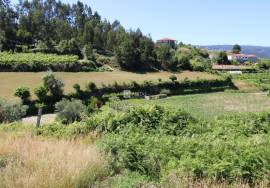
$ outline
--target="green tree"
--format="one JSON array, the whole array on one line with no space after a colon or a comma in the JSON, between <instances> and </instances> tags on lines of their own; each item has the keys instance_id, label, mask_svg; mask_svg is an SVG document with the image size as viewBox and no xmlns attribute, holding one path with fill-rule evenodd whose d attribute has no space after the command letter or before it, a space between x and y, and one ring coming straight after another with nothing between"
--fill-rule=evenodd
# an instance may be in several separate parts
<instances>
[{"instance_id":1,"label":"green tree","mask_svg":"<svg viewBox=\"0 0 270 188\"><path fill-rule=\"evenodd\" d=\"M134 47L132 39L131 39L128 37L126 37L123 42L120 43L115 49L115 55L118 62L121 66L123 68L132 70L139 66L137 66L138 61L137 55L138 57L137 51L138 50Z\"/></svg>"},{"instance_id":2,"label":"green tree","mask_svg":"<svg viewBox=\"0 0 270 188\"><path fill-rule=\"evenodd\" d=\"M233 46L232 53L237 54L239 54L241 51L241 46L237 44Z\"/></svg>"},{"instance_id":3,"label":"green tree","mask_svg":"<svg viewBox=\"0 0 270 188\"><path fill-rule=\"evenodd\" d=\"M166 69L168 69L170 66L173 55L172 49L167 45L159 45L156 49L157 60L158 60L161 66L162 67Z\"/></svg>"},{"instance_id":4,"label":"green tree","mask_svg":"<svg viewBox=\"0 0 270 188\"><path fill-rule=\"evenodd\" d=\"M217 63L220 64L229 64L227 53L223 51L222 51L218 53L217 59Z\"/></svg>"},{"instance_id":5,"label":"green tree","mask_svg":"<svg viewBox=\"0 0 270 188\"><path fill-rule=\"evenodd\" d=\"M14 94L14 96L21 98L21 99L23 103L27 103L28 102L31 95L30 93L30 89L27 87L20 87L18 88L17 88Z\"/></svg>"},{"instance_id":6,"label":"green tree","mask_svg":"<svg viewBox=\"0 0 270 188\"><path fill-rule=\"evenodd\" d=\"M51 72L50 72L45 76L43 78L43 85L47 91L49 91L51 95L57 98L60 98L63 94L63 90L64 84L61 80L56 78L55 76L56 75Z\"/></svg>"}]
</instances>

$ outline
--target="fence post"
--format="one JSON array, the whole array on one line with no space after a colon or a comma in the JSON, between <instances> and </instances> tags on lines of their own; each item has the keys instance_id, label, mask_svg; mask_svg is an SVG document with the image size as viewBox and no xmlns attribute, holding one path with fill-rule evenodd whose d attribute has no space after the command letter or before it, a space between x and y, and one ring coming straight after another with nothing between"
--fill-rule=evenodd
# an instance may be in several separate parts
<instances>
[{"instance_id":1,"label":"fence post","mask_svg":"<svg viewBox=\"0 0 270 188\"><path fill-rule=\"evenodd\" d=\"M42 107L41 105L38 109L38 113L37 117L36 128L39 128L40 127L42 112Z\"/></svg>"}]
</instances>

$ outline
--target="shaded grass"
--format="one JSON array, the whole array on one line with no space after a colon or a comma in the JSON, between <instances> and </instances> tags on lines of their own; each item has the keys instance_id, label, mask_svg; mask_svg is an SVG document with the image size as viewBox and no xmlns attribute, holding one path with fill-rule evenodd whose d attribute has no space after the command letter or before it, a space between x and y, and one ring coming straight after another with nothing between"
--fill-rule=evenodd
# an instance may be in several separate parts
<instances>
[{"instance_id":1,"label":"shaded grass","mask_svg":"<svg viewBox=\"0 0 270 188\"><path fill-rule=\"evenodd\" d=\"M139 74L141 73L135 73L120 71L114 72L88 72L90 73L83 72L77 73L73 73L59 72L55 75L60 78L64 81L65 85L65 92L68 93L73 91L73 85L78 82L83 88L89 81L95 82L99 87L102 83L107 84L112 83L116 81L120 83L134 81L141 82L145 80L152 80L156 81L160 78L163 80L168 80L170 75L173 73L167 72L161 72L145 73ZM11 99L16 98L12 95L17 87L24 86L29 87L32 91L42 83L42 77L47 73L43 72L35 73L2 72L0 74L0 98ZM219 76L201 72L185 72L181 73L174 74L180 79L188 78L192 80L199 78L204 79L215 79Z\"/></svg>"},{"instance_id":2,"label":"shaded grass","mask_svg":"<svg viewBox=\"0 0 270 188\"><path fill-rule=\"evenodd\" d=\"M209 120L215 118L216 116L220 116L228 114L236 113L253 112L258 112L268 110L270 109L270 98L263 93L239 93L221 92L216 93L200 94L188 95L176 96L165 99L148 101L143 99L133 99L128 101L130 105L135 105L156 104L164 106L171 108L181 108L192 114L194 117L201 118Z\"/></svg>"}]
</instances>

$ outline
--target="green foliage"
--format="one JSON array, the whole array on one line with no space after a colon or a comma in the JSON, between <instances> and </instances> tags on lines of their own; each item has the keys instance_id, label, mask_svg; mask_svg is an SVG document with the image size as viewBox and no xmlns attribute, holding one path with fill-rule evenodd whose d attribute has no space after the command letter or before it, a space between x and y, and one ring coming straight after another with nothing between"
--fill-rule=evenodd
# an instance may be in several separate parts
<instances>
[{"instance_id":1,"label":"green foliage","mask_svg":"<svg viewBox=\"0 0 270 188\"><path fill-rule=\"evenodd\" d=\"M30 95L31 97L30 90L28 87L20 87L18 88L17 88L14 94L14 96L19 97L22 101L24 103L28 101L29 101Z\"/></svg>"},{"instance_id":2,"label":"green foliage","mask_svg":"<svg viewBox=\"0 0 270 188\"><path fill-rule=\"evenodd\" d=\"M24 106L20 103L10 103L4 100L1 100L0 98L0 123L7 123L16 121L21 120L21 119L25 114L26 116L27 106Z\"/></svg>"},{"instance_id":3,"label":"green foliage","mask_svg":"<svg viewBox=\"0 0 270 188\"><path fill-rule=\"evenodd\" d=\"M217 59L217 63L220 64L226 64L224 65L229 64L227 53L223 51L222 51L218 53Z\"/></svg>"},{"instance_id":4,"label":"green foliage","mask_svg":"<svg viewBox=\"0 0 270 188\"><path fill-rule=\"evenodd\" d=\"M156 49L157 60L160 62L161 66L162 67L166 69L170 68L173 60L172 58L174 53L174 50L169 47L171 46L165 45L159 45Z\"/></svg>"},{"instance_id":5,"label":"green foliage","mask_svg":"<svg viewBox=\"0 0 270 188\"><path fill-rule=\"evenodd\" d=\"M34 93L37 97L40 102L44 102L45 101L47 97L48 89L43 86L39 86L41 87L35 88Z\"/></svg>"},{"instance_id":6,"label":"green foliage","mask_svg":"<svg viewBox=\"0 0 270 188\"><path fill-rule=\"evenodd\" d=\"M86 90L91 92L95 92L97 89L97 87L95 83L93 82L89 82L86 86Z\"/></svg>"},{"instance_id":7,"label":"green foliage","mask_svg":"<svg viewBox=\"0 0 270 188\"><path fill-rule=\"evenodd\" d=\"M100 145L110 156L110 164L113 169L117 171L125 169L145 175L155 180L159 180L164 178L171 172L177 171L181 174L188 174L196 178L204 178L213 179L217 181L222 181L226 180L232 182L238 179L252 183L259 181L268 177L270 159L268 150L270 141L269 136L269 113L255 114L249 114L238 116L223 117L212 122L205 122L197 120L192 117L187 113L183 111L166 110L157 106L153 106L146 108L134 108L123 114L109 114L101 120L96 120L96 130L102 130L105 136Z\"/></svg>"},{"instance_id":8,"label":"green foliage","mask_svg":"<svg viewBox=\"0 0 270 188\"><path fill-rule=\"evenodd\" d=\"M78 56L74 55L60 55L52 54L32 53L11 53L3 52L1 53L0 54L0 64L3 65L13 65L11 66L19 65L23 65L23 64L27 65L32 66L36 64L50 65L51 64L64 64L73 63L78 61Z\"/></svg>"},{"instance_id":9,"label":"green foliage","mask_svg":"<svg viewBox=\"0 0 270 188\"><path fill-rule=\"evenodd\" d=\"M179 45L175 54L175 57L176 61L174 65L174 69L177 70L186 70L201 71L205 71L212 68L211 67L211 66L208 52L204 50L194 47L190 45L186 45L182 44L183 45Z\"/></svg>"},{"instance_id":10,"label":"green foliage","mask_svg":"<svg viewBox=\"0 0 270 188\"><path fill-rule=\"evenodd\" d=\"M162 89L160 92L160 94L170 95L171 94L171 90L167 89Z\"/></svg>"},{"instance_id":11,"label":"green foliage","mask_svg":"<svg viewBox=\"0 0 270 188\"><path fill-rule=\"evenodd\" d=\"M59 53L62 54L76 54L76 55L80 54L80 50L77 42L76 39L73 38L69 40L61 40L56 48Z\"/></svg>"},{"instance_id":12,"label":"green foliage","mask_svg":"<svg viewBox=\"0 0 270 188\"><path fill-rule=\"evenodd\" d=\"M191 69L194 71L199 71L203 72L204 71L211 70L211 63L210 59L207 59L199 57L195 57L194 59L190 60Z\"/></svg>"},{"instance_id":13,"label":"green foliage","mask_svg":"<svg viewBox=\"0 0 270 188\"><path fill-rule=\"evenodd\" d=\"M174 75L172 75L168 78L173 82L177 81L177 77Z\"/></svg>"},{"instance_id":14,"label":"green foliage","mask_svg":"<svg viewBox=\"0 0 270 188\"><path fill-rule=\"evenodd\" d=\"M94 58L93 48L91 44L87 44L89 45L85 45L83 49L83 53L82 53L84 57L84 59L89 60L93 60Z\"/></svg>"},{"instance_id":15,"label":"green foliage","mask_svg":"<svg viewBox=\"0 0 270 188\"><path fill-rule=\"evenodd\" d=\"M43 85L46 90L50 92L51 95L57 98L61 97L63 95L63 91L64 83L60 80L55 77L55 74L51 73L53 72L48 72L43 78Z\"/></svg>"},{"instance_id":16,"label":"green foliage","mask_svg":"<svg viewBox=\"0 0 270 188\"><path fill-rule=\"evenodd\" d=\"M115 51L115 55L117 60L121 66L127 69L133 69L137 66L136 63L138 63L138 55L134 46L132 39L126 37L126 38L122 40L125 40L121 42L118 47L116 47Z\"/></svg>"},{"instance_id":17,"label":"green foliage","mask_svg":"<svg viewBox=\"0 0 270 188\"><path fill-rule=\"evenodd\" d=\"M250 74L246 73L248 74L243 74L236 77L239 79L244 80L254 85L263 91L270 91L270 80L269 73L258 73L254 74L252 73Z\"/></svg>"},{"instance_id":18,"label":"green foliage","mask_svg":"<svg viewBox=\"0 0 270 188\"><path fill-rule=\"evenodd\" d=\"M260 61L259 61L257 66L261 69L265 70L269 70L270 68L270 59L260 59Z\"/></svg>"},{"instance_id":19,"label":"green foliage","mask_svg":"<svg viewBox=\"0 0 270 188\"><path fill-rule=\"evenodd\" d=\"M62 99L59 103L58 101L55 106L57 114L57 118L62 122L66 124L72 123L76 121L80 121L82 118L82 117L86 112L86 107L87 106L83 105L82 101L73 99L71 101L66 99Z\"/></svg>"},{"instance_id":20,"label":"green foliage","mask_svg":"<svg viewBox=\"0 0 270 188\"><path fill-rule=\"evenodd\" d=\"M237 44L233 46L232 53L237 54L239 54L241 51L241 46Z\"/></svg>"},{"instance_id":21,"label":"green foliage","mask_svg":"<svg viewBox=\"0 0 270 188\"><path fill-rule=\"evenodd\" d=\"M89 114L93 113L99 109L100 108L101 108L102 103L99 99L95 97L90 97L92 98L88 101L87 110Z\"/></svg>"}]
</instances>

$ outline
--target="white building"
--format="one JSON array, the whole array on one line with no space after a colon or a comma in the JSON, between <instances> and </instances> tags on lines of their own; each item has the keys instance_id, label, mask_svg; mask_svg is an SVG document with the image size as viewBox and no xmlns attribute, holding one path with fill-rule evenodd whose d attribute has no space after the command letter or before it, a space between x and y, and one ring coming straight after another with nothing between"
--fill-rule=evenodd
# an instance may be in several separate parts
<instances>
[{"instance_id":1,"label":"white building","mask_svg":"<svg viewBox=\"0 0 270 188\"><path fill-rule=\"evenodd\" d=\"M237 61L241 63L249 62L256 63L258 59L256 55L250 54L235 54L229 53L228 56L228 60L233 61L231 60Z\"/></svg>"}]
</instances>

